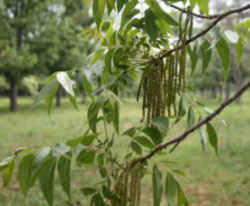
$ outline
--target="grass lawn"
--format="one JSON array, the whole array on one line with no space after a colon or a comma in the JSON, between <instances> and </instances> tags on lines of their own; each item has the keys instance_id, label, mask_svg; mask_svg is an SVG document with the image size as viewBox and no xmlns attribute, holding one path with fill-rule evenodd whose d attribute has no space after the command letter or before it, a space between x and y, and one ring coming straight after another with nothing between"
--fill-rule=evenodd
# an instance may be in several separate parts
<instances>
[{"instance_id":1,"label":"grass lawn","mask_svg":"<svg viewBox=\"0 0 250 206\"><path fill-rule=\"evenodd\" d=\"M156 161L167 160L176 161L175 167L184 170L186 174L186 177L177 176L185 190L192 206L246 206L250 205L250 109L250 94L243 98L243 104L239 105L234 104L225 110L223 114L212 123L215 124L219 138L219 156L216 156L212 148L209 146L205 152L202 151L198 132L189 137L173 154L163 157L153 158L152 162ZM80 111L75 110L65 99L63 102L62 107L58 109L54 109L51 116L48 115L44 105L30 112L30 106L31 100L24 98L19 99L20 109L18 113L12 114L8 112L8 102L6 98L0 98L0 159L12 153L18 147L22 146L39 147L45 145L52 145L58 142L64 142L70 138L80 136L83 132L87 125L86 118L86 105L80 105ZM29 193L26 200L20 192L18 184L13 180L8 188L0 188L0 206L43 206L47 205L40 191L38 185ZM96 181L95 177L85 168L73 167L73 197L75 202L80 200L80 204L76 204L73 206L86 206L86 201L77 189ZM124 100L122 108L121 119L123 130L128 127L139 122L141 112L139 106L132 100ZM143 192L142 206L152 206L152 198L151 189L148 183L152 180L149 174L144 181L145 186ZM55 189L55 206L68 206L66 202L66 196L62 191L58 184ZM184 127L178 126L171 131L168 138L174 137L184 131ZM163 171L170 167L167 162L161 164ZM217 103L209 101L210 108L215 108ZM120 140L125 150L127 146L125 140ZM227 120L227 127L222 123L221 119Z\"/></svg>"}]
</instances>

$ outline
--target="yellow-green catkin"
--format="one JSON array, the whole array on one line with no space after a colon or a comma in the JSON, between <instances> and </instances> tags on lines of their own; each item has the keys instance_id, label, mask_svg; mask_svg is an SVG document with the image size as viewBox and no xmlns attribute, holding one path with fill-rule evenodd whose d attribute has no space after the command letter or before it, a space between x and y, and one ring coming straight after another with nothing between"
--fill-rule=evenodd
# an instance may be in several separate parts
<instances>
[{"instance_id":1,"label":"yellow-green catkin","mask_svg":"<svg viewBox=\"0 0 250 206\"><path fill-rule=\"evenodd\" d=\"M118 197L120 201L112 201L112 206L140 206L141 192L141 183L143 175L143 169L144 169L142 164L139 163L132 168L128 165L127 167L122 169L118 180L115 186L115 193Z\"/></svg>"},{"instance_id":2,"label":"yellow-green catkin","mask_svg":"<svg viewBox=\"0 0 250 206\"><path fill-rule=\"evenodd\" d=\"M164 58L152 59L151 64L144 68L141 80L139 86L137 96L137 102L141 96L142 98L142 121L148 125L152 125L152 120L157 117L166 115L166 110L168 116L176 116L178 112L177 111L176 100L178 95L185 91L186 85L186 64L187 48L186 43L188 39L186 38L191 38L192 34L193 22L193 17L189 14L185 14L181 13L179 19L179 34L177 44L178 49L170 54Z\"/></svg>"}]
</instances>

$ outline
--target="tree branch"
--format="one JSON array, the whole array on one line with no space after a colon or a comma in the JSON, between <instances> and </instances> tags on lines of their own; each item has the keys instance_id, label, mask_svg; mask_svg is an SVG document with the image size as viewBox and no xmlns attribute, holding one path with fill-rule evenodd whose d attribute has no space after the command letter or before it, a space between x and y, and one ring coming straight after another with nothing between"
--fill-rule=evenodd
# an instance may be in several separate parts
<instances>
[{"instance_id":1,"label":"tree branch","mask_svg":"<svg viewBox=\"0 0 250 206\"><path fill-rule=\"evenodd\" d=\"M219 17L221 15L206 15L208 16L204 15L198 14L191 11L189 11L185 9L184 9L172 4L170 4L165 0L164 1L164 3L168 6L177 10L184 13L192 15L192 16L204 19L208 19L212 20L210 19L215 19Z\"/></svg>"},{"instance_id":2,"label":"tree branch","mask_svg":"<svg viewBox=\"0 0 250 206\"><path fill-rule=\"evenodd\" d=\"M133 166L138 163L141 162L141 163L149 159L154 155L160 151L164 149L165 149L169 148L167 147L174 144L178 146L178 144L179 144L186 139L188 135L189 135L195 131L202 126L207 124L208 123L218 115L229 105L233 102L245 92L250 86L250 82L248 82L233 96L221 104L214 112L209 115L204 119L200 121L199 122L199 123L187 130L181 135L167 142L161 144L157 146L150 152L146 155L142 157L135 160L132 164L132 166Z\"/></svg>"},{"instance_id":3,"label":"tree branch","mask_svg":"<svg viewBox=\"0 0 250 206\"><path fill-rule=\"evenodd\" d=\"M250 4L249 4L245 6L237 9L226 12L218 16L215 21L214 21L204 30L194 36L185 42L184 44L174 48L170 50L165 51L165 53L163 50L163 54L162 54L157 58L161 59L165 57L170 55L170 54L183 48L192 42L196 40L207 33L213 28L222 20L228 16L234 14L240 13L249 9L250 9Z\"/></svg>"}]
</instances>

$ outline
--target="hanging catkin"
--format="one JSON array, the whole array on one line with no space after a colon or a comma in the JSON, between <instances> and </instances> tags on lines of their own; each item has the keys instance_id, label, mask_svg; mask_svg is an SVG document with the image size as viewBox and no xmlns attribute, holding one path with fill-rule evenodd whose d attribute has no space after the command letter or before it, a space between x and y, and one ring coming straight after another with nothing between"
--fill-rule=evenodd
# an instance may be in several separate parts
<instances>
[{"instance_id":1,"label":"hanging catkin","mask_svg":"<svg viewBox=\"0 0 250 206\"><path fill-rule=\"evenodd\" d=\"M185 91L186 85L186 63L187 49L185 45L187 40L187 38L191 38L192 32L193 23L193 19L191 15L186 14L184 21L183 18L184 14L181 12L179 20L179 39L176 46L181 48L170 54L164 58L153 59L151 64L144 68L143 72L139 86L137 96L137 102L141 96L142 98L142 121L144 121L149 125L151 124L153 119L157 117L165 115L166 111L168 116L174 116L178 115L176 103L177 95Z\"/></svg>"},{"instance_id":2,"label":"hanging catkin","mask_svg":"<svg viewBox=\"0 0 250 206\"><path fill-rule=\"evenodd\" d=\"M112 206L139 206L140 204L141 190L141 182L143 175L143 170L144 168L142 164L139 163L137 164L131 168L131 166L128 166L122 170L115 186L115 194L118 196L119 200L116 200L112 201Z\"/></svg>"}]
</instances>

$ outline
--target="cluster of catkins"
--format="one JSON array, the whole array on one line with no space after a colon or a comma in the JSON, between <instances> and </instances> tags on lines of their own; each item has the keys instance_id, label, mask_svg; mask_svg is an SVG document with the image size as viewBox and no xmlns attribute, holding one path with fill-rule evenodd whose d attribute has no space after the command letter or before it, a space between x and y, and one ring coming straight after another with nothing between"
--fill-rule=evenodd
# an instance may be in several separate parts
<instances>
[{"instance_id":1,"label":"cluster of catkins","mask_svg":"<svg viewBox=\"0 0 250 206\"><path fill-rule=\"evenodd\" d=\"M119 199L120 200L113 200L112 205L113 206L139 206L140 204L141 190L141 182L143 175L144 169L142 164L140 163L139 163L132 167L128 166L122 170L121 170L114 188L115 194L117 194Z\"/></svg>"},{"instance_id":2,"label":"cluster of catkins","mask_svg":"<svg viewBox=\"0 0 250 206\"><path fill-rule=\"evenodd\" d=\"M177 108L176 103L177 95L179 95L185 90L186 86L186 76L187 48L186 44L187 38L191 38L192 34L193 20L192 15L187 15L183 23L183 14L180 15L179 24L184 25L179 27L179 39L176 46L177 49L165 57L157 58L153 59L150 64L144 68L138 90L137 97L137 102L141 96L142 98L142 121L146 121L147 124L150 125L153 119L157 117L166 115L171 116L177 116Z\"/></svg>"}]
</instances>

